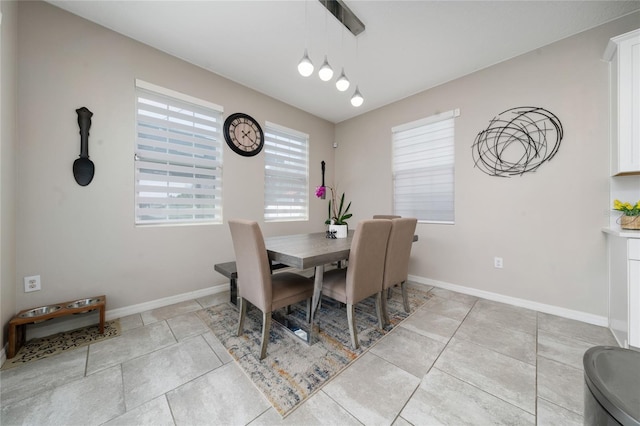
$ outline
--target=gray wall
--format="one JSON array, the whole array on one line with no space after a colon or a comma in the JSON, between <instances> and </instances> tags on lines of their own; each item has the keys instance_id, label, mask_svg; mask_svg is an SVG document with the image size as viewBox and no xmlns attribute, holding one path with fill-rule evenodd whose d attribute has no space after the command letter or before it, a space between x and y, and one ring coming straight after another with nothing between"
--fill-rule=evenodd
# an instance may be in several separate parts
<instances>
[{"instance_id":1,"label":"gray wall","mask_svg":"<svg viewBox=\"0 0 640 426\"><path fill-rule=\"evenodd\" d=\"M249 158L236 155L225 145L223 174L224 224L203 226L134 227L134 169L133 158L135 131L134 82L137 78L221 105L227 114L244 111L262 123L269 121L310 134L311 186L320 182L320 160L327 160L328 173L333 173L333 124L306 113L42 2L21 2L19 6L18 61L19 76L17 178L17 291L16 310L39 305L106 293L108 310L115 309L191 292L196 292L228 281L212 269L215 263L232 260L234 256L226 218L239 217L263 221L264 154ZM72 172L72 164L79 154L79 131L75 109L85 105L94 113L89 138L89 153L97 171L89 187L76 185ZM289 232L322 231L326 206L324 202L312 198L309 222L262 224L265 235ZM22 290L22 277L37 274L42 277L42 291L25 294Z\"/></svg>"},{"instance_id":2,"label":"gray wall","mask_svg":"<svg viewBox=\"0 0 640 426\"><path fill-rule=\"evenodd\" d=\"M607 64L599 60L610 37L637 27L638 13L422 93L348 121L334 125L41 2L20 2L16 21L15 5L2 2L2 129L0 151L2 166L2 279L1 288L3 325L19 309L73 298L106 293L109 297L108 309L116 309L201 290L227 281L212 270L214 264L234 257L227 225L135 228L133 200L134 81L135 77L222 105L226 114L239 111L308 133L311 138L311 189L320 181L319 161L327 160L327 176L334 176L334 153L336 181L353 202L354 222L391 209L390 130L393 126L453 108L462 109L456 124L456 225L418 225L420 241L414 245L410 273L426 282L447 283L605 317L607 297L605 239L600 230L608 221L608 133ZM557 113L565 127L565 139L556 158L534 173L508 179L492 178L473 168L470 148L476 134L500 111L518 105L538 105ZM242 158L224 148L224 218L243 217L262 221L263 157ZM87 188L76 185L70 168L80 149L75 109L85 105L94 112L89 151L96 166L96 178ZM262 224L265 235L322 230L327 202L311 198L310 222ZM22 290L22 276L41 274L43 291L25 294ZM503 256L505 264L503 271L492 268L493 256ZM16 96L12 82L19 75ZM330 147L335 138L339 144L337 151ZM17 53L14 27L17 21Z\"/></svg>"},{"instance_id":3,"label":"gray wall","mask_svg":"<svg viewBox=\"0 0 640 426\"><path fill-rule=\"evenodd\" d=\"M456 120L455 225L418 224L419 242L413 245L410 273L426 282L461 286L477 293L486 292L589 314L600 320L607 315L608 295L606 241L601 229L609 223L609 137L608 64L601 59L610 37L632 30L640 25L640 14L636 13L424 92L337 125L336 178L353 202L354 218L358 220L391 210L391 127L459 107L462 114ZM474 167L471 147L478 132L486 128L492 118L504 110L520 106L540 106L556 114L564 127L564 139L556 156L533 173L510 178L490 177ZM493 256L504 257L504 269L493 268ZM366 154L367 161L357 161Z\"/></svg>"},{"instance_id":4,"label":"gray wall","mask_svg":"<svg viewBox=\"0 0 640 426\"><path fill-rule=\"evenodd\" d=\"M16 64L17 53L16 49L17 41L17 3L2 1L0 5L0 11L2 15L0 42L0 146L0 293L0 346L4 343L8 322L15 313L16 299L16 255L15 251L16 239L15 223L16 219L16 193L15 166L17 141L16 132Z\"/></svg>"}]
</instances>

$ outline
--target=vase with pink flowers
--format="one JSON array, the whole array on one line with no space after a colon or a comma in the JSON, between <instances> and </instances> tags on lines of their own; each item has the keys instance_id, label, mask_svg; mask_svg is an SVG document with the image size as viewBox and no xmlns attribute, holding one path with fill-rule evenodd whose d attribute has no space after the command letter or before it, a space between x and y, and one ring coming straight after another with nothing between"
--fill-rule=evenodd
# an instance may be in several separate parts
<instances>
[{"instance_id":1,"label":"vase with pink flowers","mask_svg":"<svg viewBox=\"0 0 640 426\"><path fill-rule=\"evenodd\" d=\"M324 186L320 186L316 188L315 194L317 198L324 198L328 188L331 192L331 195L328 206L328 217L324 224L329 225L329 232L335 231L335 238L346 238L347 236L348 227L347 220L353 216L349 211L351 205L351 201L345 206L345 195L343 191L338 204L336 197L336 193L333 187Z\"/></svg>"}]
</instances>

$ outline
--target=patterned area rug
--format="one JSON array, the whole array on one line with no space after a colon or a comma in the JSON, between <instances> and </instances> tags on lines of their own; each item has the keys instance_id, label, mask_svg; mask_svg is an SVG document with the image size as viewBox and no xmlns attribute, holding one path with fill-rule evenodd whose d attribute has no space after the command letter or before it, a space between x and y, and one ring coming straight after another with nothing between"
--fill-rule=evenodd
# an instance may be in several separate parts
<instances>
[{"instance_id":1,"label":"patterned area rug","mask_svg":"<svg viewBox=\"0 0 640 426\"><path fill-rule=\"evenodd\" d=\"M220 340L231 355L283 417L361 355L383 336L410 315L404 311L400 289L394 289L392 297L387 303L391 324L383 330L378 328L374 297L370 298L356 305L356 323L360 348L354 351L351 346L346 313L346 309L331 301L324 300L316 315L317 341L311 347L294 337L278 323L272 321L266 359L259 361L262 317L258 309L248 309L244 327L246 333L240 337L236 336L238 316L236 307L227 303L201 310L198 314ZM408 291L412 313L431 297L426 291L409 287ZM295 323L304 324L306 302L292 306L292 313L286 318Z\"/></svg>"},{"instance_id":2,"label":"patterned area rug","mask_svg":"<svg viewBox=\"0 0 640 426\"><path fill-rule=\"evenodd\" d=\"M70 349L74 349L120 335L121 330L119 320L105 321L104 334L100 334L98 324L60 333L45 337L28 340L13 358L6 360L1 369L4 370L22 365L28 362L49 357Z\"/></svg>"}]
</instances>

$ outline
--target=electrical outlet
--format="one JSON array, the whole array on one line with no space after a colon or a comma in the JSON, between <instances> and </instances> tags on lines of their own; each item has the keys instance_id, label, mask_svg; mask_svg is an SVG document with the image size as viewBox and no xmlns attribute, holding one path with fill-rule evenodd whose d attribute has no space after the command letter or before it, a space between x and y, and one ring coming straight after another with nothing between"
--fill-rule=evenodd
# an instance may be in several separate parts
<instances>
[{"instance_id":1,"label":"electrical outlet","mask_svg":"<svg viewBox=\"0 0 640 426\"><path fill-rule=\"evenodd\" d=\"M34 276L30 276L24 277L24 291L26 292L30 292L37 291L41 290L41 277L38 275Z\"/></svg>"},{"instance_id":2,"label":"electrical outlet","mask_svg":"<svg viewBox=\"0 0 640 426\"><path fill-rule=\"evenodd\" d=\"M494 257L494 268L502 269L503 267L503 258L499 257Z\"/></svg>"}]
</instances>

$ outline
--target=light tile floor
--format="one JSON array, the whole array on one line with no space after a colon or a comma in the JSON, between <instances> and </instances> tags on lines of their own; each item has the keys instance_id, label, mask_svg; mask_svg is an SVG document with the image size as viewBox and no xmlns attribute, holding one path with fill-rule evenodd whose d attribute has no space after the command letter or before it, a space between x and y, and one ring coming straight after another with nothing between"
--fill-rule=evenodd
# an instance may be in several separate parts
<instances>
[{"instance_id":1,"label":"light tile floor","mask_svg":"<svg viewBox=\"0 0 640 426\"><path fill-rule=\"evenodd\" d=\"M432 299L283 420L226 352L223 346L194 313L199 309L228 301L228 292L120 319L123 331L121 336L26 365L0 372L1 425L239 425L306 424L364 425L498 424L581 425L583 409L583 385L582 353L591 346L616 344L608 329L432 287Z\"/></svg>"}]
</instances>

